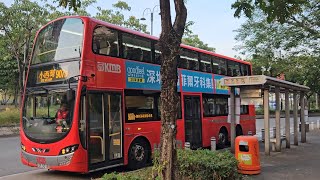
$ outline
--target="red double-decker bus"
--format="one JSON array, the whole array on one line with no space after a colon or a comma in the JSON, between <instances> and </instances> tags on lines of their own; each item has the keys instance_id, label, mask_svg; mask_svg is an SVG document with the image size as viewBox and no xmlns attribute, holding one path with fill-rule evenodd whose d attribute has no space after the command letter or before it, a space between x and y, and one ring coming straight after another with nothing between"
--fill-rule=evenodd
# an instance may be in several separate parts
<instances>
[{"instance_id":1,"label":"red double-decker bus","mask_svg":"<svg viewBox=\"0 0 320 180\"><path fill-rule=\"evenodd\" d=\"M21 159L23 164L30 166L50 169L85 173L105 168L126 165L133 169L143 167L150 161L153 149L160 144L160 93L161 79L160 75L161 53L155 37L87 17L72 16L60 18L49 23L39 30L35 39L35 43L27 74L27 81L23 96L23 103L21 115ZM219 146L227 146L230 138L230 124L228 120L228 105L229 89L220 85L220 79L225 76L245 76L251 74L251 67L249 63L185 45L181 45L181 52L178 58L178 93L180 97L177 124L177 142L182 145L188 142L192 149L210 146L210 138L215 137ZM239 101L237 110L238 118L236 128L237 135L255 133L255 114L253 106L240 106Z\"/></svg>"}]
</instances>

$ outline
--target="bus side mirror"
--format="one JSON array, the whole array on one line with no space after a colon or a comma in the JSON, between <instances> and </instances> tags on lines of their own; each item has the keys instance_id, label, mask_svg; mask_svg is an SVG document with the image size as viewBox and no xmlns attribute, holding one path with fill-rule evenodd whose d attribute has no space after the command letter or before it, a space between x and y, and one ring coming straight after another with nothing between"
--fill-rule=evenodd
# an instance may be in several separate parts
<instances>
[{"instance_id":1,"label":"bus side mirror","mask_svg":"<svg viewBox=\"0 0 320 180\"><path fill-rule=\"evenodd\" d=\"M75 91L71 89L68 89L66 93L67 93L67 101L70 102L74 100L75 98Z\"/></svg>"}]
</instances>

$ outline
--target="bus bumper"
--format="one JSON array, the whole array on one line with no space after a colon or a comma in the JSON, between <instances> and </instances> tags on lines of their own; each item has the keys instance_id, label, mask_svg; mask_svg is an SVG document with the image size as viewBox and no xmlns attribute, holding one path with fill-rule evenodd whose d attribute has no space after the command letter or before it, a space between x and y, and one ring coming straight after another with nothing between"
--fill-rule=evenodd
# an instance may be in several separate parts
<instances>
[{"instance_id":1,"label":"bus bumper","mask_svg":"<svg viewBox=\"0 0 320 180\"><path fill-rule=\"evenodd\" d=\"M63 166L69 165L71 162L74 152L69 154L56 156L43 156L31 154L24 151L22 151L21 155L26 164L30 166L36 166L40 168L50 169L50 167Z\"/></svg>"}]
</instances>

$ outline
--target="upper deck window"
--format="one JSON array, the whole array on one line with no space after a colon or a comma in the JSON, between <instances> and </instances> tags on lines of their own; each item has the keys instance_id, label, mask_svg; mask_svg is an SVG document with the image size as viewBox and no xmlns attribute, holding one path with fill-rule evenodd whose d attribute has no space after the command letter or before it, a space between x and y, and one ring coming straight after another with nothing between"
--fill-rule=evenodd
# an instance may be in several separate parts
<instances>
[{"instance_id":1,"label":"upper deck window","mask_svg":"<svg viewBox=\"0 0 320 180\"><path fill-rule=\"evenodd\" d=\"M240 63L232 61L229 61L228 64L228 70L227 72L228 76L240 76Z\"/></svg>"},{"instance_id":2,"label":"upper deck window","mask_svg":"<svg viewBox=\"0 0 320 180\"><path fill-rule=\"evenodd\" d=\"M213 57L212 62L213 67L213 71L212 71L214 74L225 75L227 74L227 67L226 60L221 58Z\"/></svg>"},{"instance_id":3,"label":"upper deck window","mask_svg":"<svg viewBox=\"0 0 320 180\"><path fill-rule=\"evenodd\" d=\"M209 55L204 54L200 54L201 71L210 73L212 72L211 63L211 56Z\"/></svg>"},{"instance_id":4,"label":"upper deck window","mask_svg":"<svg viewBox=\"0 0 320 180\"><path fill-rule=\"evenodd\" d=\"M152 62L151 45L151 40L134 35L125 33L123 33L122 36L123 52L124 58L131 60L135 60L144 62L148 62L150 63Z\"/></svg>"},{"instance_id":5,"label":"upper deck window","mask_svg":"<svg viewBox=\"0 0 320 180\"><path fill-rule=\"evenodd\" d=\"M118 32L112 29L106 28L108 27L99 26L94 30L93 39L93 52L97 54L111 56L118 56Z\"/></svg>"},{"instance_id":6,"label":"upper deck window","mask_svg":"<svg viewBox=\"0 0 320 180\"><path fill-rule=\"evenodd\" d=\"M157 64L161 65L161 54L160 47L158 43L156 43L154 47L155 47L155 60L154 58L155 64Z\"/></svg>"},{"instance_id":7,"label":"upper deck window","mask_svg":"<svg viewBox=\"0 0 320 180\"><path fill-rule=\"evenodd\" d=\"M198 71L199 69L198 53L194 51L189 50L182 48L180 52L180 58L178 62L178 67L181 68L192 70L194 70Z\"/></svg>"},{"instance_id":8,"label":"upper deck window","mask_svg":"<svg viewBox=\"0 0 320 180\"><path fill-rule=\"evenodd\" d=\"M83 35L83 24L81 19L75 18L65 18L67 19L62 19L55 21L48 25L39 32L36 42L33 56L32 60L32 64L37 64L41 63L57 61L62 60L73 58L80 58L81 54Z\"/></svg>"},{"instance_id":9,"label":"upper deck window","mask_svg":"<svg viewBox=\"0 0 320 180\"><path fill-rule=\"evenodd\" d=\"M247 76L251 74L250 72L249 65L244 64L240 64L240 70L241 76Z\"/></svg>"}]
</instances>

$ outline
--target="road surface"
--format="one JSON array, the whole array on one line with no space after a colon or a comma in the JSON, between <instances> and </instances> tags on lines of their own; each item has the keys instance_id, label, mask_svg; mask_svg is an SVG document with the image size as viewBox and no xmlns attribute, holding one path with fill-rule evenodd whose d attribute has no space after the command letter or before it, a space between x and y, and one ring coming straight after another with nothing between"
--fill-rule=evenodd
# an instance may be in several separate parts
<instances>
[{"instance_id":1,"label":"road surface","mask_svg":"<svg viewBox=\"0 0 320 180\"><path fill-rule=\"evenodd\" d=\"M35 179L44 179L48 180L53 179L91 179L92 176L97 177L104 174L104 172L99 172L94 174L86 175L79 174L73 173L61 172L53 171L49 171L41 169L33 168L22 165L20 159L20 140L18 136L13 137L0 137L0 151L1 149L0 158L0 179L10 180L19 179L26 179L30 180ZM257 119L256 124L256 131L258 136L261 136L261 129L264 128L264 124L263 119ZM320 117L309 117L308 123L314 122L316 125L316 121L320 119ZM282 131L284 134L285 119L281 117L281 125ZM275 119L271 117L270 122L270 129L275 126ZM291 132L293 133L293 118L290 119ZM307 137L308 140L308 134Z\"/></svg>"},{"instance_id":2,"label":"road surface","mask_svg":"<svg viewBox=\"0 0 320 180\"><path fill-rule=\"evenodd\" d=\"M14 174L28 171L35 170L36 169L32 168L22 165L20 159L20 140L18 136L14 137L1 137L0 140L0 177L12 174Z\"/></svg>"}]
</instances>

